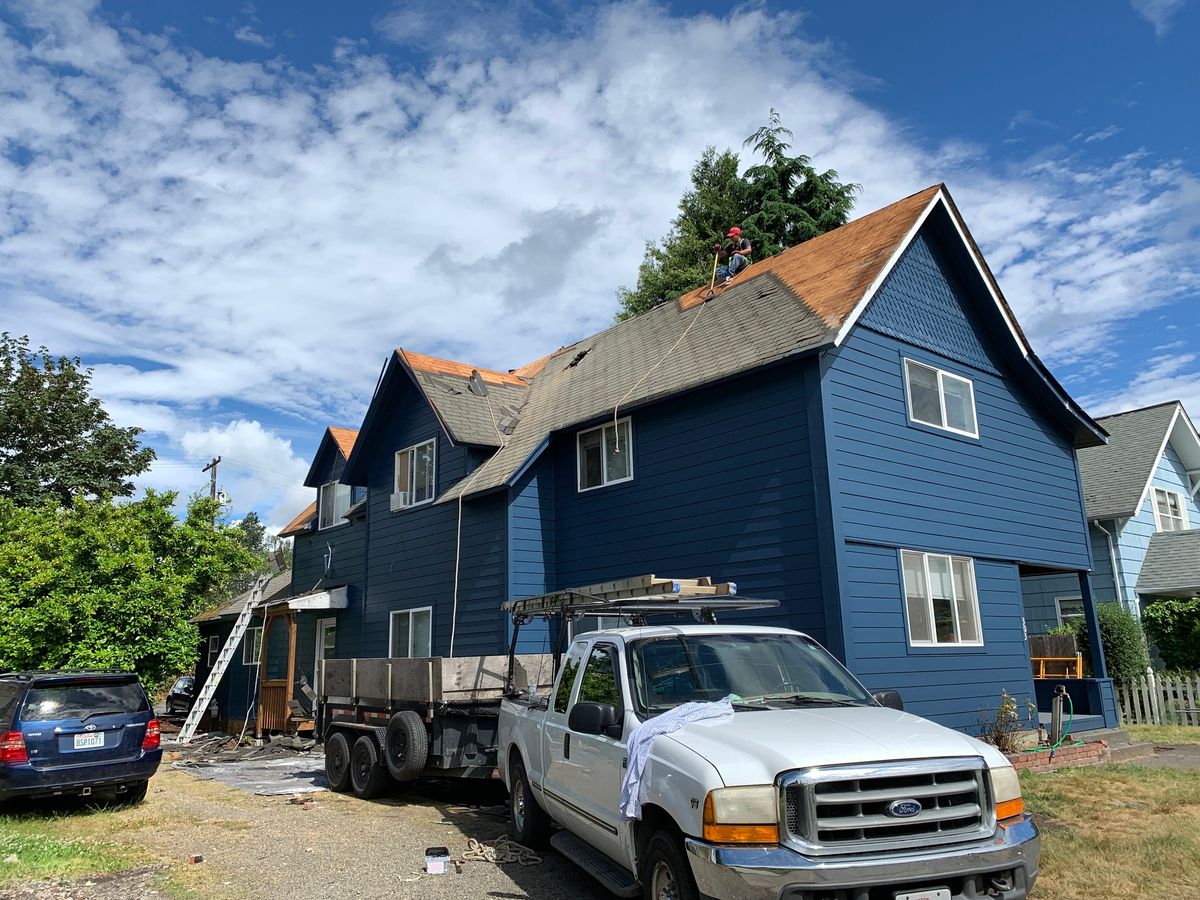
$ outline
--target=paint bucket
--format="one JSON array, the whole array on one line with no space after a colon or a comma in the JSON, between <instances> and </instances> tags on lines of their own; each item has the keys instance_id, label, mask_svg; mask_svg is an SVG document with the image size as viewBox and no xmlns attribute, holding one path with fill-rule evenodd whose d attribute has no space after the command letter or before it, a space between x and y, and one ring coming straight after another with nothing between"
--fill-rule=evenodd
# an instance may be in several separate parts
<instances>
[{"instance_id":1,"label":"paint bucket","mask_svg":"<svg viewBox=\"0 0 1200 900\"><path fill-rule=\"evenodd\" d=\"M430 847L425 850L425 870L427 874L436 875L446 874L449 868L450 856L448 848L444 847Z\"/></svg>"}]
</instances>

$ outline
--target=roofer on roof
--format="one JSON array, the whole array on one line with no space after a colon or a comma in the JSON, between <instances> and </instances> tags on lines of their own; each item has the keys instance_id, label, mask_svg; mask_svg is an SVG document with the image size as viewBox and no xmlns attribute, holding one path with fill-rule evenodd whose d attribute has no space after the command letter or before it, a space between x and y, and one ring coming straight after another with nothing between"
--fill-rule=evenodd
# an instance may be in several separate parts
<instances>
[{"instance_id":1,"label":"roofer on roof","mask_svg":"<svg viewBox=\"0 0 1200 900\"><path fill-rule=\"evenodd\" d=\"M743 237L740 227L734 226L728 230L726 238L730 239L719 249L719 258L725 264L718 266L716 273L720 285L726 284L740 271L749 265L752 251L751 241Z\"/></svg>"}]
</instances>

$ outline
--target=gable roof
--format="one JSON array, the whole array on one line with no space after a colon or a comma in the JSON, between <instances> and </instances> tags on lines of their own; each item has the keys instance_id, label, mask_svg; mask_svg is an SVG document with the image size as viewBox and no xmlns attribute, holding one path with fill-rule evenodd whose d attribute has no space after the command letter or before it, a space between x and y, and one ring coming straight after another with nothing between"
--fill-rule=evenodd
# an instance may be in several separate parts
<instances>
[{"instance_id":1,"label":"gable roof","mask_svg":"<svg viewBox=\"0 0 1200 900\"><path fill-rule=\"evenodd\" d=\"M956 232L1021 357L1029 363L1028 377L1073 424L1077 444L1102 442L1105 434L1070 397L1036 359L943 184L936 185L753 265L731 284L712 293L702 287L513 371L513 375L528 383L526 402L515 430L480 468L438 499L444 502L502 487L515 479L547 443L552 432L618 416L620 412L783 360L840 344L922 226L936 211L941 225Z\"/></svg>"},{"instance_id":2,"label":"gable roof","mask_svg":"<svg viewBox=\"0 0 1200 900\"><path fill-rule=\"evenodd\" d=\"M455 443L498 448L503 441L499 434L500 422L506 418L515 419L527 397L528 385L524 379L514 374L486 369L455 361L429 356L400 348L395 352L411 373L418 387L432 407L449 436ZM472 385L472 373L478 373L485 395Z\"/></svg>"},{"instance_id":3,"label":"gable roof","mask_svg":"<svg viewBox=\"0 0 1200 900\"><path fill-rule=\"evenodd\" d=\"M241 612L253 594L253 588L239 595L226 603L198 615L190 620L194 623L210 622L225 619L235 619ZM292 574L290 569L279 572L270 579L265 588L263 596L263 605L289 595L291 586Z\"/></svg>"},{"instance_id":4,"label":"gable roof","mask_svg":"<svg viewBox=\"0 0 1200 900\"><path fill-rule=\"evenodd\" d=\"M352 451L358 435L358 430L331 426L329 426L327 430L330 436L335 442L342 456L348 459Z\"/></svg>"},{"instance_id":5,"label":"gable roof","mask_svg":"<svg viewBox=\"0 0 1200 900\"><path fill-rule=\"evenodd\" d=\"M293 536L304 532L315 521L317 512L317 504L315 500L306 506L303 511L299 514L279 532L279 537Z\"/></svg>"},{"instance_id":6,"label":"gable roof","mask_svg":"<svg viewBox=\"0 0 1200 900\"><path fill-rule=\"evenodd\" d=\"M1152 535L1147 550L1136 584L1136 591L1140 594L1190 597L1200 593L1200 529L1170 532L1158 532Z\"/></svg>"},{"instance_id":7,"label":"gable roof","mask_svg":"<svg viewBox=\"0 0 1200 900\"><path fill-rule=\"evenodd\" d=\"M1172 445L1188 469L1200 471L1200 438L1179 401L1169 402L1100 418L1098 422L1110 435L1108 445L1081 449L1078 454L1088 519L1114 519L1136 516L1142 507L1161 457L1168 443Z\"/></svg>"},{"instance_id":8,"label":"gable roof","mask_svg":"<svg viewBox=\"0 0 1200 900\"><path fill-rule=\"evenodd\" d=\"M319 487L323 482L323 476L318 473L323 470L322 462L330 452L336 452L343 461L348 460L357 441L359 430L328 426L319 445L304 481L305 486L312 487Z\"/></svg>"}]
</instances>

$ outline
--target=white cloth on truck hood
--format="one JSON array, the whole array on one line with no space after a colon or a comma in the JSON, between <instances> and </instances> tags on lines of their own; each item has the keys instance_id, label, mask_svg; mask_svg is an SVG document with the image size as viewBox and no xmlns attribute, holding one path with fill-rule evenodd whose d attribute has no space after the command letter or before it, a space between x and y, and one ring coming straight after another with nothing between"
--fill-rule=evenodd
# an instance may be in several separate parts
<instances>
[{"instance_id":1,"label":"white cloth on truck hood","mask_svg":"<svg viewBox=\"0 0 1200 900\"><path fill-rule=\"evenodd\" d=\"M629 735L627 744L628 764L621 787L621 811L626 818L641 819L641 791L642 775L648 759L652 742L657 736L672 733L694 722L710 720L714 723L733 717L734 712L730 698L726 697L719 701L686 703L639 724Z\"/></svg>"}]
</instances>

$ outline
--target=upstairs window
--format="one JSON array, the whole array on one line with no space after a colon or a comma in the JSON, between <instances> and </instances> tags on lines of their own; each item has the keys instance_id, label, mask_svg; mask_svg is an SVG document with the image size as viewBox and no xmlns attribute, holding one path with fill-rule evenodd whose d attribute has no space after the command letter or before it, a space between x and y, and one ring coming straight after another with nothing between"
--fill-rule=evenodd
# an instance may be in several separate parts
<instances>
[{"instance_id":1,"label":"upstairs window","mask_svg":"<svg viewBox=\"0 0 1200 900\"><path fill-rule=\"evenodd\" d=\"M1181 531L1189 528L1186 506L1180 493L1159 488L1155 488L1154 493L1154 507L1157 527L1157 531Z\"/></svg>"},{"instance_id":2,"label":"upstairs window","mask_svg":"<svg viewBox=\"0 0 1200 900\"><path fill-rule=\"evenodd\" d=\"M977 438L978 432L972 382L966 378L908 359L904 359L909 416L912 421L951 432Z\"/></svg>"},{"instance_id":3,"label":"upstairs window","mask_svg":"<svg viewBox=\"0 0 1200 900\"><path fill-rule=\"evenodd\" d=\"M972 559L902 550L906 611L909 628L910 643L914 646L929 645L983 645Z\"/></svg>"},{"instance_id":4,"label":"upstairs window","mask_svg":"<svg viewBox=\"0 0 1200 900\"><path fill-rule=\"evenodd\" d=\"M633 476L632 467L631 426L629 417L614 423L580 432L577 436L578 454L578 491L584 491L603 486L631 480Z\"/></svg>"},{"instance_id":5,"label":"upstairs window","mask_svg":"<svg viewBox=\"0 0 1200 900\"><path fill-rule=\"evenodd\" d=\"M436 442L432 439L400 451L395 454L394 479L394 487L390 506L393 511L430 502L434 499L435 487Z\"/></svg>"},{"instance_id":6,"label":"upstairs window","mask_svg":"<svg viewBox=\"0 0 1200 900\"><path fill-rule=\"evenodd\" d=\"M352 487L335 482L330 482L321 486L319 496L319 529L325 529L346 523L344 517L351 504Z\"/></svg>"}]
</instances>

